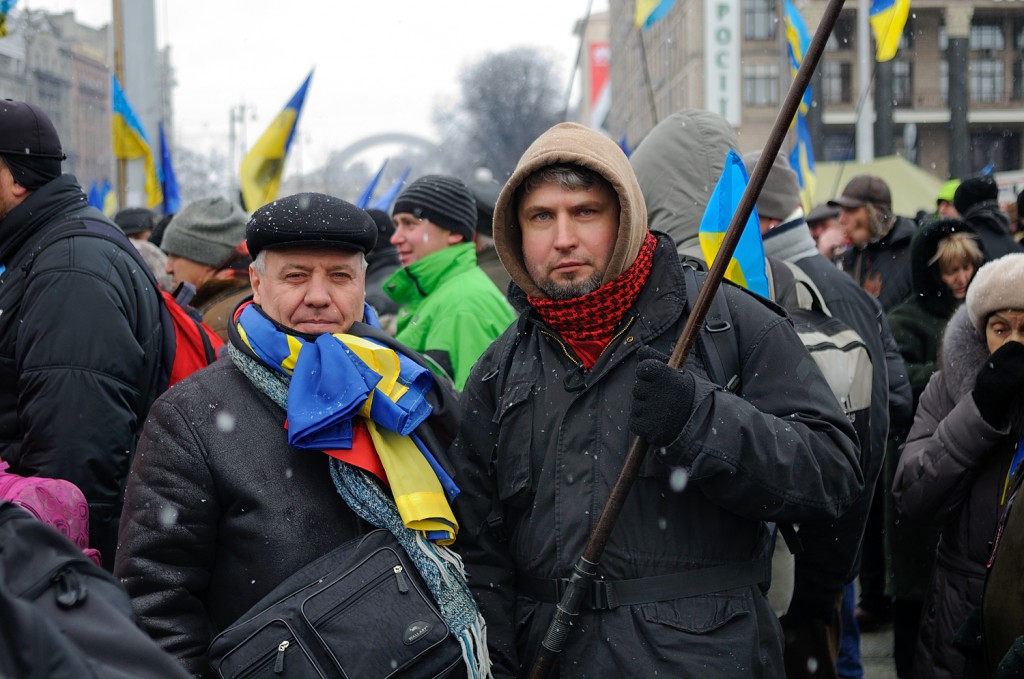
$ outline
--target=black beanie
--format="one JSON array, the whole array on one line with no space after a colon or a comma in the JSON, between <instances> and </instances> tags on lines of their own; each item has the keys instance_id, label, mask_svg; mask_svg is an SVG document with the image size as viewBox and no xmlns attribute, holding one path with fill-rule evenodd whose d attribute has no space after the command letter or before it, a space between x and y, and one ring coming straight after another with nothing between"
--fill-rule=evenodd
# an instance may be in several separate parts
<instances>
[{"instance_id":1,"label":"black beanie","mask_svg":"<svg viewBox=\"0 0 1024 679\"><path fill-rule=\"evenodd\" d=\"M990 175L975 177L964 180L957 188L953 198L953 206L962 216L976 204L998 199L998 187L994 178Z\"/></svg>"},{"instance_id":2,"label":"black beanie","mask_svg":"<svg viewBox=\"0 0 1024 679\"><path fill-rule=\"evenodd\" d=\"M473 239L477 217L475 200L467 186L457 178L440 175L426 175L416 180L402 191L395 203L392 214L409 213L417 217L426 219L440 227L462 236L467 243Z\"/></svg>"},{"instance_id":3,"label":"black beanie","mask_svg":"<svg viewBox=\"0 0 1024 679\"><path fill-rule=\"evenodd\" d=\"M386 212L378 209L371 208L366 210L377 226L378 233L374 250L378 250L390 245L390 240L395 231L394 223Z\"/></svg>"},{"instance_id":4,"label":"black beanie","mask_svg":"<svg viewBox=\"0 0 1024 679\"><path fill-rule=\"evenodd\" d=\"M11 172L15 182L29 190L35 190L61 175L61 161L65 158L57 132L49 118L42 109L31 103L7 99L0 101L0 155Z\"/></svg>"}]
</instances>

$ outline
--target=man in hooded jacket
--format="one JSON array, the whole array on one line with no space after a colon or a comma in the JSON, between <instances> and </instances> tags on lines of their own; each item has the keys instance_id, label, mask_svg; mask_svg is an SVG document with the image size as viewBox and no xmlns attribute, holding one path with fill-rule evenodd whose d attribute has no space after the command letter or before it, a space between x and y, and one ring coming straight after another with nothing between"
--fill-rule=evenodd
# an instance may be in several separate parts
<instances>
[{"instance_id":1,"label":"man in hooded jacket","mask_svg":"<svg viewBox=\"0 0 1024 679\"><path fill-rule=\"evenodd\" d=\"M496 676L519 676L534 660L562 588L608 495L634 432L652 445L607 543L597 578L559 656L562 676L698 676L713 667L717 677L776 677L782 674L782 633L765 595L773 545L768 521L795 521L839 515L863 488L854 432L781 310L729 284L724 286L742 362L735 394L713 385L699 351L690 355L684 370L671 370L664 362L687 319L686 277L670 237L648 231L645 203L629 163L615 143L591 129L564 122L543 133L526 152L495 205L495 243L512 279L511 300L521 317L487 350L473 370L463 395L464 420L451 454L463 492L455 507L463 529L461 550L472 588L488 624L489 646Z\"/></svg>"},{"instance_id":2,"label":"man in hooded jacket","mask_svg":"<svg viewBox=\"0 0 1024 679\"><path fill-rule=\"evenodd\" d=\"M998 187L994 178L990 174L966 179L957 187L953 197L953 203L963 220L967 222L979 237L986 261L991 261L1011 253L1024 252L1024 246L1014 240L1010 232L1010 216L1001 209L998 199Z\"/></svg>"},{"instance_id":3,"label":"man in hooded jacket","mask_svg":"<svg viewBox=\"0 0 1024 679\"><path fill-rule=\"evenodd\" d=\"M90 546L101 550L105 566L112 569L123 489L136 439L158 388L162 339L159 296L128 247L103 238L80 233L53 240L51 235L62 228L84 230L83 221L103 222L116 232L117 227L92 206L73 175L61 173L62 149L56 130L44 112L32 103L0 100L0 456L17 475L62 478L79 486L89 503Z\"/></svg>"}]
</instances>

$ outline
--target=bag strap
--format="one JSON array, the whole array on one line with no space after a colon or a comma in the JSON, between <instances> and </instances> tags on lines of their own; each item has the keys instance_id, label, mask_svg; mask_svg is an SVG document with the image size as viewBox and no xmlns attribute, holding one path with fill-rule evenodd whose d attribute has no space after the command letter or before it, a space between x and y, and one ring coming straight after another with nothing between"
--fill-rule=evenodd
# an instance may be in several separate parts
<instances>
[{"instance_id":1,"label":"bag strap","mask_svg":"<svg viewBox=\"0 0 1024 679\"><path fill-rule=\"evenodd\" d=\"M739 562L663 575L623 580L594 580L586 594L585 606L591 610L610 610L618 607L659 602L701 595L770 582L771 576L771 566L769 558L762 557L754 560ZM568 578L558 579L537 578L521 572L516 572L516 593L541 602L556 604L560 602L568 582Z\"/></svg>"},{"instance_id":2,"label":"bag strap","mask_svg":"<svg viewBox=\"0 0 1024 679\"><path fill-rule=\"evenodd\" d=\"M33 241L31 247L24 248L27 252L25 261L20 265L26 277L30 274L36 258L46 248L62 239L75 236L93 236L116 244L129 256L133 259L144 274L159 298L162 334L162 345L160 367L160 381L157 392L162 393L168 386L176 349L176 341L173 324L159 285L154 274L146 263L141 254L119 227L104 220L86 213L44 231ZM204 346L210 342L200 326L200 334L203 338ZM211 344L206 355L216 357Z\"/></svg>"},{"instance_id":3,"label":"bag strap","mask_svg":"<svg viewBox=\"0 0 1024 679\"><path fill-rule=\"evenodd\" d=\"M735 392L740 382L740 372L739 353L731 316L723 291L719 288L714 295L704 322L700 328L707 369L712 380L727 390ZM699 290L706 276L702 271L702 277L698 278L698 272L687 258L682 261L682 268L686 278L685 283L688 310L692 310L695 305Z\"/></svg>"}]
</instances>

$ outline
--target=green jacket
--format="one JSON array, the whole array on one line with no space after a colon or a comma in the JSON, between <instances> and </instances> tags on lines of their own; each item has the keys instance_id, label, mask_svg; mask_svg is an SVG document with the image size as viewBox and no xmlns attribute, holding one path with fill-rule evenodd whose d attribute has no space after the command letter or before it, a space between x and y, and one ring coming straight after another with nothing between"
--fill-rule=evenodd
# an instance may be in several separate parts
<instances>
[{"instance_id":1,"label":"green jacket","mask_svg":"<svg viewBox=\"0 0 1024 679\"><path fill-rule=\"evenodd\" d=\"M431 359L438 366L434 370L452 378L457 389L462 389L473 365L486 348L515 320L516 316L502 294L478 266L473 243L464 243L445 248L395 272L384 284L384 289L399 305L396 339Z\"/></svg>"}]
</instances>

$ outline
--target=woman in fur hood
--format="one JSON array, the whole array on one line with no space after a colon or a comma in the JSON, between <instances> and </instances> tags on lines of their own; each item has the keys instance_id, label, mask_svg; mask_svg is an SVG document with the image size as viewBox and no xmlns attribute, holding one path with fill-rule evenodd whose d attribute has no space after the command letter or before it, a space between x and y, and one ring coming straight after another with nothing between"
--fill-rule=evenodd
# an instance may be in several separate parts
<instances>
[{"instance_id":1,"label":"woman in fur hood","mask_svg":"<svg viewBox=\"0 0 1024 679\"><path fill-rule=\"evenodd\" d=\"M954 635L972 610L980 606L987 562L1010 477L1024 453L1024 292L1024 253L1005 256L980 268L968 290L966 302L951 319L945 332L940 353L940 368L924 390L896 474L893 493L897 510L914 521L940 523L944 528L936 551L936 563L924 604L914 666L917 677L961 677L965 671L965 655L953 645Z\"/></svg>"}]
</instances>

